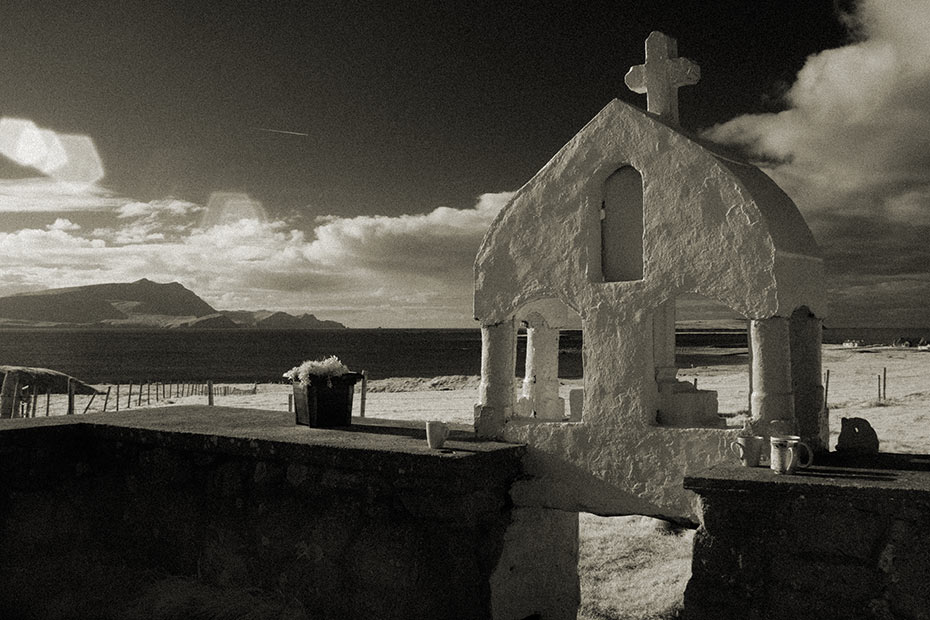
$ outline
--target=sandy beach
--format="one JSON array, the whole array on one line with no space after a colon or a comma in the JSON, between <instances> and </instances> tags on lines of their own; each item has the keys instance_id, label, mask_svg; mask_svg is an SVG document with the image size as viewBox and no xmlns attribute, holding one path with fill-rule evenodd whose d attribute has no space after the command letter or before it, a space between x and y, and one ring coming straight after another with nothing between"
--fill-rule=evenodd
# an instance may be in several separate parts
<instances>
[{"instance_id":1,"label":"sandy beach","mask_svg":"<svg viewBox=\"0 0 930 620\"><path fill-rule=\"evenodd\" d=\"M843 417L863 417L869 420L878 433L883 452L930 452L930 414L927 406L930 399L930 351L884 346L850 348L839 345L823 345L823 374L829 373L828 402L833 446ZM435 419L464 424L472 423L479 378L474 376L451 376L431 378L396 378L368 381L365 399L365 416L403 420ZM680 368L678 375L681 380L698 382L698 388L717 391L720 413L745 414L748 408L749 379L745 355L721 353L718 349L711 364ZM286 383L218 384L214 387L214 404L224 406L287 410L290 385ZM174 387L166 398L154 386L147 388L139 399L139 385L134 385L131 400L128 385L120 385L119 409L123 411L140 407L203 404L208 400L205 392L177 397ZM110 388L110 399L98 395L90 404L89 412L100 412L107 399L107 412L115 409L116 389L111 385L96 385L104 392ZM66 398L60 395L51 395L49 415L63 415L66 410ZM569 390L583 386L583 379L560 380L560 394L567 402ZM357 384L352 415L361 414L361 388ZM89 396L77 396L76 412L82 412L90 400ZM37 415L45 415L45 395L38 395ZM888 377L884 387L884 399L880 400L880 377Z\"/></svg>"}]
</instances>

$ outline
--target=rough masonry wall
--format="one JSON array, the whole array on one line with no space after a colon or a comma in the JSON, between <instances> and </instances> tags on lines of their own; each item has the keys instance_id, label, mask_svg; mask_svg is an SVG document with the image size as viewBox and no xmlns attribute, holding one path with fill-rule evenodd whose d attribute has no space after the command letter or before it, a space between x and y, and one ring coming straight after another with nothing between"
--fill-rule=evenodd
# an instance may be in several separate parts
<instances>
[{"instance_id":1,"label":"rough masonry wall","mask_svg":"<svg viewBox=\"0 0 930 620\"><path fill-rule=\"evenodd\" d=\"M819 468L813 475L776 477L764 468L735 472L740 479L728 483L725 470L708 480L689 481L689 485L702 495L702 523L695 538L692 574L685 595L685 618L793 620L797 618L890 619L915 620L928 618L930 607L930 471L910 472L886 468L873 469L868 464L845 468ZM922 455L920 468L927 471L927 457ZM886 455L892 460L899 455Z\"/></svg>"},{"instance_id":2,"label":"rough masonry wall","mask_svg":"<svg viewBox=\"0 0 930 620\"><path fill-rule=\"evenodd\" d=\"M0 501L0 617L122 617L156 581L171 578L217 587L221 600L257 590L300 611L294 618L490 618L490 577L500 555L510 516L508 488L519 472L521 450L517 447L465 463L438 465L440 459L325 449L311 450L239 439L79 424L0 432L0 468L4 478Z\"/></svg>"}]
</instances>

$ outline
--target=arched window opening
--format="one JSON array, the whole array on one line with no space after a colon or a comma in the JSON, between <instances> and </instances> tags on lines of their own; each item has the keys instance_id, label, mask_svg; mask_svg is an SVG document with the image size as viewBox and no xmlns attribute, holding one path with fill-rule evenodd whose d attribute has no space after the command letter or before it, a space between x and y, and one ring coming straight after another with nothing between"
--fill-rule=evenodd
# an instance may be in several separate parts
<instances>
[{"instance_id":1,"label":"arched window opening","mask_svg":"<svg viewBox=\"0 0 930 620\"><path fill-rule=\"evenodd\" d=\"M603 280L607 282L635 281L643 279L643 243L644 221L642 176L633 166L622 166L605 181L603 202L601 208L601 256Z\"/></svg>"}]
</instances>

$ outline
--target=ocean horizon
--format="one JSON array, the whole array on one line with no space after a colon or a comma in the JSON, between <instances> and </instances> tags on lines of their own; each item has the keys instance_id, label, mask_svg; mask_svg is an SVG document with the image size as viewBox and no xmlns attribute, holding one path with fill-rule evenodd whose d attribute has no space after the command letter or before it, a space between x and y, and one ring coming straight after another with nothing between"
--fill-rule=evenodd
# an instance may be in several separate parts
<instances>
[{"instance_id":1,"label":"ocean horizon","mask_svg":"<svg viewBox=\"0 0 930 620\"><path fill-rule=\"evenodd\" d=\"M371 379L480 374L481 340L479 328L441 329L351 329L325 330L205 329L16 329L0 329L0 364L53 368L92 383L166 381L280 382L283 373L304 360L336 355L353 371L366 371ZM930 328L825 328L823 343L839 344L847 340L860 340L867 344L888 344L903 339L915 344L922 338L930 341ZM745 330L686 330L677 334L678 347L711 347L746 348ZM582 377L582 332L565 330L560 338L559 375L564 378ZM517 375L522 375L526 339L521 335L517 347ZM686 351L681 353L684 368L690 356Z\"/></svg>"}]
</instances>

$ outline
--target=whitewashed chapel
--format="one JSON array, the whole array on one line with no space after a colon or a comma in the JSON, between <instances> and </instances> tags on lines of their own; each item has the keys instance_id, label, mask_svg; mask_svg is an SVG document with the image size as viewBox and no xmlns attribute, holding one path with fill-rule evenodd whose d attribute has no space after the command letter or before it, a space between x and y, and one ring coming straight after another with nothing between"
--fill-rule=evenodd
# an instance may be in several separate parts
<instances>
[{"instance_id":1,"label":"whitewashed chapel","mask_svg":"<svg viewBox=\"0 0 930 620\"><path fill-rule=\"evenodd\" d=\"M692 520L697 516L691 493L682 489L683 476L731 457L726 449L738 430L722 428L716 395L675 378L675 298L693 292L725 304L747 319L750 344L750 408L754 430L767 436L772 430L797 430L815 450L826 450L827 433L820 365L821 322L825 312L822 259L812 235L793 201L762 171L683 131L678 125L677 88L698 82L699 68L691 61L677 57L675 40L655 31L646 41L646 63L630 69L625 81L633 91L647 94L648 113L617 100L612 101L524 185L491 225L475 261L475 312L483 335L482 380L474 425L481 436L528 444L530 479L515 486L512 497L519 506L614 515L641 514ZM573 395L570 416L558 396L558 330L578 316L583 330L584 390ZM526 375L519 394L515 383L516 341L520 326L527 327Z\"/></svg>"}]
</instances>

